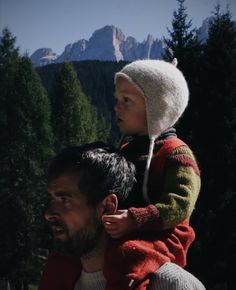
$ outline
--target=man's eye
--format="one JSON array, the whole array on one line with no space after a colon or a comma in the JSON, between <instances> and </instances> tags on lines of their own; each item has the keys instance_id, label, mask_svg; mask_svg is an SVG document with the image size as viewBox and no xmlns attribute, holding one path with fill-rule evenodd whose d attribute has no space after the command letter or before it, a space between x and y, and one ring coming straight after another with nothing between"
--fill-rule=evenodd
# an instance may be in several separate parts
<instances>
[{"instance_id":1,"label":"man's eye","mask_svg":"<svg viewBox=\"0 0 236 290\"><path fill-rule=\"evenodd\" d=\"M65 197L61 197L61 201L64 203L68 203L69 202L69 198Z\"/></svg>"}]
</instances>

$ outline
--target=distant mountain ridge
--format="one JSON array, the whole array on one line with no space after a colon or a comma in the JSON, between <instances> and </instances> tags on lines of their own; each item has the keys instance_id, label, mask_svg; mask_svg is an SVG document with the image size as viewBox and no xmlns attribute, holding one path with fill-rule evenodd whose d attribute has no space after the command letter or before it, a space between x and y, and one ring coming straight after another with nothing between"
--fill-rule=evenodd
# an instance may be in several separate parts
<instances>
[{"instance_id":1,"label":"distant mountain ridge","mask_svg":"<svg viewBox=\"0 0 236 290\"><path fill-rule=\"evenodd\" d=\"M30 58L34 66L43 66L52 63L60 63L65 61L66 59L72 61L91 60L114 61L121 61L119 60L132 61L138 59L157 58L161 58L165 48L165 44L163 40L154 39L151 35L148 35L147 39L140 43L134 38L130 36L126 38L122 31L118 28L114 26L107 26L104 27L95 31L89 40L82 39L74 43L67 45L61 55L56 55L51 48L40 48L33 53Z\"/></svg>"},{"instance_id":2,"label":"distant mountain ridge","mask_svg":"<svg viewBox=\"0 0 236 290\"><path fill-rule=\"evenodd\" d=\"M112 61L118 61L122 60L127 61L133 61L139 59L162 59L162 56L166 47L164 40L159 39L155 39L149 34L143 42L138 42L135 38L130 36L126 38L122 31L118 28L112 25L108 25L95 31L89 40L81 39L74 43L66 45L65 49L61 55L57 55L51 48L40 48L33 53L30 58L34 66L38 67L53 63L61 63L66 60L73 61L91 60ZM205 41L208 35L209 22L212 18L210 17L203 21L203 24L197 31L200 40Z\"/></svg>"}]
</instances>

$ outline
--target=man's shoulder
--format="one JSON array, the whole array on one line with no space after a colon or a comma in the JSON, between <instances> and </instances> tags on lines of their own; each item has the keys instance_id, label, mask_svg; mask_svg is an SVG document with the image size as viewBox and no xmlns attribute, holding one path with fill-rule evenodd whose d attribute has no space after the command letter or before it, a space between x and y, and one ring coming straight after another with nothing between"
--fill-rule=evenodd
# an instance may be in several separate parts
<instances>
[{"instance_id":1,"label":"man's shoulder","mask_svg":"<svg viewBox=\"0 0 236 290\"><path fill-rule=\"evenodd\" d=\"M152 275L150 284L148 288L150 290L165 290L169 289L176 290L182 289L183 290L205 290L205 288L198 278L197 278L189 272L185 270L174 263L166 262L160 269L154 273Z\"/></svg>"},{"instance_id":2,"label":"man's shoulder","mask_svg":"<svg viewBox=\"0 0 236 290\"><path fill-rule=\"evenodd\" d=\"M58 254L50 254L48 257L43 269L42 275L40 280L38 290L67 290L73 289L74 285L80 274L81 270L81 265L79 260L72 258L63 256Z\"/></svg>"}]
</instances>

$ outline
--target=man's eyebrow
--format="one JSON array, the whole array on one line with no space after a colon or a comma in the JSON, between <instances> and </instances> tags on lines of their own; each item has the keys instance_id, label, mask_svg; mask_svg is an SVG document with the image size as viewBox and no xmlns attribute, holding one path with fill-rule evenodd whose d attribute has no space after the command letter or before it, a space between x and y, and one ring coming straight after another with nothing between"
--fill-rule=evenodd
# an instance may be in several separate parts
<instances>
[{"instance_id":1,"label":"man's eyebrow","mask_svg":"<svg viewBox=\"0 0 236 290\"><path fill-rule=\"evenodd\" d=\"M62 191L58 190L60 191L56 191L54 195L58 197L71 197L74 195L72 193L64 192L66 191Z\"/></svg>"}]
</instances>

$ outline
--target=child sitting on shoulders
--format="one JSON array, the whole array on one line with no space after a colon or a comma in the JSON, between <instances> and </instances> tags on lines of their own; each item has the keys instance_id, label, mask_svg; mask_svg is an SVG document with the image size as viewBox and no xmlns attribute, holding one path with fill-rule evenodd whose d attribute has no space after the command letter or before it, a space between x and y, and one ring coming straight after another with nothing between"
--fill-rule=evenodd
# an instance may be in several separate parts
<instances>
[{"instance_id":1,"label":"child sitting on shoulders","mask_svg":"<svg viewBox=\"0 0 236 290\"><path fill-rule=\"evenodd\" d=\"M132 137L131 141L121 145L120 150L127 159L135 164L137 182L122 209L114 215L107 215L103 217L104 226L108 233L114 239L110 244L105 260L107 264L104 273L111 283L106 289L146 289L148 282L148 274L153 272L166 262L174 262L182 267L186 266L186 259L187 251L195 236L193 230L188 223L195 205L200 189L200 174L196 160L189 146L178 138L175 129L171 127L177 122L187 106L189 95L187 83L182 73L174 64L159 60L141 60L130 63L115 75L116 97L115 111L118 125L123 135ZM114 264L114 258L120 255L120 256ZM128 234L130 240L125 242ZM108 267L110 261L112 267ZM150 261L150 256L154 258Z\"/></svg>"}]
</instances>

